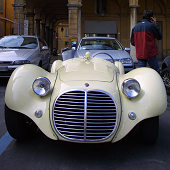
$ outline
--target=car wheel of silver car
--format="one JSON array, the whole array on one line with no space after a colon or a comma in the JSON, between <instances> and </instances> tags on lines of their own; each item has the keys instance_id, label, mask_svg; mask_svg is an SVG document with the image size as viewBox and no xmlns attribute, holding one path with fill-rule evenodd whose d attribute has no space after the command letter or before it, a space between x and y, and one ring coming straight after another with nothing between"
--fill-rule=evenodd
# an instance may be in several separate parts
<instances>
[{"instance_id":1,"label":"car wheel of silver car","mask_svg":"<svg viewBox=\"0 0 170 170\"><path fill-rule=\"evenodd\" d=\"M22 114L17 112L10 109L5 105L5 120L7 129L10 135L15 139L20 142L25 140L31 137L32 133L32 131L30 130L33 130L29 127L30 121L30 119Z\"/></svg>"},{"instance_id":2,"label":"car wheel of silver car","mask_svg":"<svg viewBox=\"0 0 170 170\"><path fill-rule=\"evenodd\" d=\"M162 78L166 88L168 96L169 94L170 96L170 69L169 71L166 67L166 69L163 69L161 75Z\"/></svg>"},{"instance_id":3,"label":"car wheel of silver car","mask_svg":"<svg viewBox=\"0 0 170 170\"><path fill-rule=\"evenodd\" d=\"M159 129L159 116L150 118L147 119L142 121L139 126L140 133L140 137L141 141L145 144L149 144L150 145L155 143L158 137Z\"/></svg>"}]
</instances>

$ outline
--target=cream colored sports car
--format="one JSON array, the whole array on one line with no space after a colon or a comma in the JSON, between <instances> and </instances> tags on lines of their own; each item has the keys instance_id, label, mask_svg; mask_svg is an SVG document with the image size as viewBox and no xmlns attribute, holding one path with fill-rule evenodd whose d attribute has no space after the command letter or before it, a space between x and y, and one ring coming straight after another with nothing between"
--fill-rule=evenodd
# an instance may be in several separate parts
<instances>
[{"instance_id":1,"label":"cream colored sports car","mask_svg":"<svg viewBox=\"0 0 170 170\"><path fill-rule=\"evenodd\" d=\"M99 55L92 56L88 51L83 58L75 58L64 61L57 60L52 64L51 73L35 65L28 64L18 67L13 73L10 78L6 89L5 100L5 119L8 132L14 138L21 141L30 138L35 125L48 137L55 140L59 140L83 143L88 143L117 142L126 136L134 127L138 126L141 140L146 143L151 144L155 142L158 136L159 124L159 117L165 110L167 106L167 99L166 92L163 81L157 72L149 68L137 68L124 75L124 68L121 62L117 61L113 62L96 57ZM101 53L105 55L112 57L106 53Z\"/></svg>"}]
</instances>

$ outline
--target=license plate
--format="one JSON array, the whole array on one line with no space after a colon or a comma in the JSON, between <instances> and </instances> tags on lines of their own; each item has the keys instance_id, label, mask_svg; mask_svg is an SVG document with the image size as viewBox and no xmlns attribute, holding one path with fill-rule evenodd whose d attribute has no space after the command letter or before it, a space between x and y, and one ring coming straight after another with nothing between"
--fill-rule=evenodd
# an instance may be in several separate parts
<instances>
[{"instance_id":1,"label":"license plate","mask_svg":"<svg viewBox=\"0 0 170 170\"><path fill-rule=\"evenodd\" d=\"M8 67L0 67L0 71L8 71Z\"/></svg>"}]
</instances>

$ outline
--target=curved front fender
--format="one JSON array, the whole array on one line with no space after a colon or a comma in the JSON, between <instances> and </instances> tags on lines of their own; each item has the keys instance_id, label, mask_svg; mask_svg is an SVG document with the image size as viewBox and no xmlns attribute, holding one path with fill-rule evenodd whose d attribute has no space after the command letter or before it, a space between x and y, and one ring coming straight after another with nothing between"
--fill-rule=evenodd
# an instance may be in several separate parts
<instances>
[{"instance_id":1,"label":"curved front fender","mask_svg":"<svg viewBox=\"0 0 170 170\"><path fill-rule=\"evenodd\" d=\"M138 68L126 74L122 75L119 76L119 86L122 105L122 114L120 126L115 141L119 140L123 137L137 124L141 121L148 118L158 116L162 114L166 109L167 105L167 97L165 87L161 77L160 76L155 70L148 68ZM124 80L129 78L133 78L136 79L139 83L141 87L141 92L139 96L133 99L130 99L125 96L122 92L122 84ZM129 112L133 112L137 115L135 120L131 120L128 116Z\"/></svg>"},{"instance_id":2,"label":"curved front fender","mask_svg":"<svg viewBox=\"0 0 170 170\"><path fill-rule=\"evenodd\" d=\"M27 65L23 65L17 68L13 73L10 78L6 89L5 96L5 102L8 107L12 110L19 112L26 115L31 119L40 127L43 132L50 135L49 137L54 138L52 137L54 136L49 133L51 131L50 124L49 117L49 104L51 95L56 77L56 74L54 74L50 73L39 67L34 65L29 64ZM35 94L32 89L32 85L34 81L34 80L39 77L46 77L50 80L51 84L51 88L50 92L47 96L43 97L41 97ZM38 110L42 110L43 114L41 118L41 120L35 117L35 112ZM38 125L41 124L41 126Z\"/></svg>"}]
</instances>

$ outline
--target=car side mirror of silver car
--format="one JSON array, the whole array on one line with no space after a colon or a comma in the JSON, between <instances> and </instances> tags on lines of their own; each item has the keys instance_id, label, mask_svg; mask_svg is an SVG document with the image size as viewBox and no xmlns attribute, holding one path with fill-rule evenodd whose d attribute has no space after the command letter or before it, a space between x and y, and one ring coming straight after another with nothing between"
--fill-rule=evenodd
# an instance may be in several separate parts
<instances>
[{"instance_id":1,"label":"car side mirror of silver car","mask_svg":"<svg viewBox=\"0 0 170 170\"><path fill-rule=\"evenodd\" d=\"M48 50L48 46L44 46L40 49L44 50Z\"/></svg>"},{"instance_id":2,"label":"car side mirror of silver car","mask_svg":"<svg viewBox=\"0 0 170 170\"><path fill-rule=\"evenodd\" d=\"M130 48L126 47L125 48L124 50L128 52L130 51Z\"/></svg>"},{"instance_id":3,"label":"car side mirror of silver car","mask_svg":"<svg viewBox=\"0 0 170 170\"><path fill-rule=\"evenodd\" d=\"M76 47L72 47L72 50L76 50Z\"/></svg>"},{"instance_id":4,"label":"car side mirror of silver car","mask_svg":"<svg viewBox=\"0 0 170 170\"><path fill-rule=\"evenodd\" d=\"M67 47L62 49L61 48L61 53L62 53L69 50L69 48Z\"/></svg>"}]
</instances>

